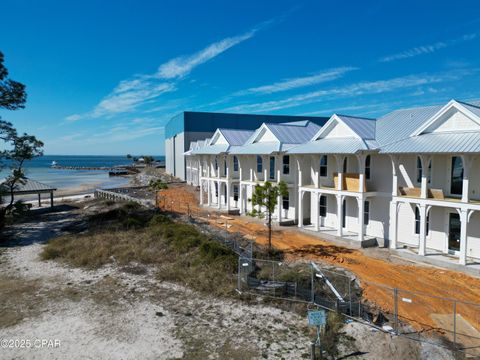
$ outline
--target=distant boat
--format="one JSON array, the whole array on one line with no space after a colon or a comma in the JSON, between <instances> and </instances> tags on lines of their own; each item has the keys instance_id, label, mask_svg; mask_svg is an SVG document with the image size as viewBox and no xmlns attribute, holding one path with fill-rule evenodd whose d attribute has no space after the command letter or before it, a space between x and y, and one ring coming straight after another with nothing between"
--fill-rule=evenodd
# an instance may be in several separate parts
<instances>
[{"instance_id":1,"label":"distant boat","mask_svg":"<svg viewBox=\"0 0 480 360\"><path fill-rule=\"evenodd\" d=\"M58 165L59 164L55 161L52 161L51 166L52 167L54 167Z\"/></svg>"}]
</instances>

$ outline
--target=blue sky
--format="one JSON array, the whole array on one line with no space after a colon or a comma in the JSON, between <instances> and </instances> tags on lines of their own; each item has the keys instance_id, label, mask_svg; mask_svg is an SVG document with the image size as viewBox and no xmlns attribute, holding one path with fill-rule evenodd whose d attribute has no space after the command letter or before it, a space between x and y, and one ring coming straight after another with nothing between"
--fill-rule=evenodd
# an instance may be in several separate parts
<instances>
[{"instance_id":1,"label":"blue sky","mask_svg":"<svg viewBox=\"0 0 480 360\"><path fill-rule=\"evenodd\" d=\"M49 1L1 1L2 26L0 50L4 52L11 77L27 85L28 101L26 109L17 111L0 111L0 116L14 123L20 130L35 134L44 141L46 154L163 154L163 126L174 115L184 110L282 114L305 114L329 116L334 112L361 116L376 117L397 108L441 103L453 98L464 100L480 98L480 3L476 1L277 1L175 1L115 0Z\"/></svg>"}]
</instances>

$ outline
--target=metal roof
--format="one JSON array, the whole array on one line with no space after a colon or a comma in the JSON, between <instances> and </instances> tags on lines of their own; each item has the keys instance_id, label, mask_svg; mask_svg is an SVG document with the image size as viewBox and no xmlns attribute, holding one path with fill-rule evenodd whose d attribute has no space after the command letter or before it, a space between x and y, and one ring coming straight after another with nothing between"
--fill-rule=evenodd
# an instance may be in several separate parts
<instances>
[{"instance_id":1,"label":"metal roof","mask_svg":"<svg viewBox=\"0 0 480 360\"><path fill-rule=\"evenodd\" d=\"M192 155L213 155L227 152L229 150L230 146L227 144L215 144L213 145L205 146L201 148L194 150L190 151Z\"/></svg>"},{"instance_id":2,"label":"metal roof","mask_svg":"<svg viewBox=\"0 0 480 360\"><path fill-rule=\"evenodd\" d=\"M339 118L357 134L363 139L375 139L376 127L376 119L349 116L345 115L337 115L338 119Z\"/></svg>"},{"instance_id":3,"label":"metal roof","mask_svg":"<svg viewBox=\"0 0 480 360\"><path fill-rule=\"evenodd\" d=\"M16 183L14 192L15 194L26 193L48 192L58 190L55 188L50 186L28 178L24 178L23 177L22 182L18 182ZM8 192L9 191L3 183L5 182L3 180L1 186L4 191L6 188Z\"/></svg>"},{"instance_id":4,"label":"metal roof","mask_svg":"<svg viewBox=\"0 0 480 360\"><path fill-rule=\"evenodd\" d=\"M430 133L408 138L382 147L380 153L403 153L407 154L416 153L480 153L480 132L463 132L461 133Z\"/></svg>"},{"instance_id":5,"label":"metal roof","mask_svg":"<svg viewBox=\"0 0 480 360\"><path fill-rule=\"evenodd\" d=\"M298 122L286 123L278 124L274 124L270 123L264 124L274 135L281 143L290 144L300 144L310 140L319 130L322 127L310 121L302 121Z\"/></svg>"},{"instance_id":6,"label":"metal roof","mask_svg":"<svg viewBox=\"0 0 480 360\"><path fill-rule=\"evenodd\" d=\"M459 103L477 116L480 117L480 102L476 102L468 103L460 101L456 101Z\"/></svg>"},{"instance_id":7,"label":"metal roof","mask_svg":"<svg viewBox=\"0 0 480 360\"><path fill-rule=\"evenodd\" d=\"M325 154L353 154L359 151L372 150L368 144L364 141L360 139L351 137L353 138L327 138L308 142L308 143L296 146L286 152L290 154L314 154L318 153Z\"/></svg>"},{"instance_id":8,"label":"metal roof","mask_svg":"<svg viewBox=\"0 0 480 360\"><path fill-rule=\"evenodd\" d=\"M385 145L394 142L407 138L416 130L438 112L444 105L438 105L436 106L432 106L408 109L397 110L380 117L376 122L376 139L381 145Z\"/></svg>"},{"instance_id":9,"label":"metal roof","mask_svg":"<svg viewBox=\"0 0 480 360\"><path fill-rule=\"evenodd\" d=\"M228 129L224 129L220 128L219 130L229 144L234 146L238 146L242 145L251 137L254 132L253 130L244 130Z\"/></svg>"},{"instance_id":10,"label":"metal roof","mask_svg":"<svg viewBox=\"0 0 480 360\"><path fill-rule=\"evenodd\" d=\"M277 142L259 142L242 146L234 147L228 152L235 155L266 155L271 154L277 152L284 152L294 147L297 144L284 144Z\"/></svg>"}]
</instances>

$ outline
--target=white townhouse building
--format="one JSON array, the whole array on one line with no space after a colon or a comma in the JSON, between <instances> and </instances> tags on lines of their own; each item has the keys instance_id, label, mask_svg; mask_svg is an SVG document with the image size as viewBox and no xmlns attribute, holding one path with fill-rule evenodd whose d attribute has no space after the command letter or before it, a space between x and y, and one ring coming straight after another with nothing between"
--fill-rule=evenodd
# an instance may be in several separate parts
<instances>
[{"instance_id":1,"label":"white townhouse building","mask_svg":"<svg viewBox=\"0 0 480 360\"><path fill-rule=\"evenodd\" d=\"M252 204L248 201L252 196L255 186L263 184L267 181L274 183L285 182L288 190L288 195L277 200L277 208L274 215L275 221L281 224L294 223L297 217L297 194L298 174L297 167L290 155L285 152L309 140L320 129L319 125L307 120L279 124L265 123L241 146L235 148L230 152L238 161L240 165L240 213L243 214L252 210Z\"/></svg>"},{"instance_id":2,"label":"white townhouse building","mask_svg":"<svg viewBox=\"0 0 480 360\"><path fill-rule=\"evenodd\" d=\"M192 150L188 158L211 180L223 173L231 177L231 184L237 187L231 203L242 213L250 209L249 200L254 186L268 180L274 182L284 180L289 186L289 199L279 199L277 219L280 223L293 222L306 229L361 242L365 246L382 243L394 249L406 246L415 249L419 255L446 254L457 256L460 265L480 260L480 152L480 102L462 102L453 100L443 105L397 110L376 119L340 115L334 114L323 127L305 122L281 124L264 124L240 145L240 141L218 150L213 139L208 146L209 172L205 172L206 158ZM205 188L210 198L215 199L217 191ZM215 172L211 162L215 159L219 170ZM220 197L225 196L226 191L220 191ZM209 200L211 206L216 200Z\"/></svg>"}]
</instances>

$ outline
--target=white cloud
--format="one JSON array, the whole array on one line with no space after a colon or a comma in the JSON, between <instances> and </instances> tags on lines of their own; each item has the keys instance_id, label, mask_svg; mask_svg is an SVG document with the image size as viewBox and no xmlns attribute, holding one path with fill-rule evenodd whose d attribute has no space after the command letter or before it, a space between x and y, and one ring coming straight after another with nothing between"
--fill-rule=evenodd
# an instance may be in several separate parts
<instances>
[{"instance_id":1,"label":"white cloud","mask_svg":"<svg viewBox=\"0 0 480 360\"><path fill-rule=\"evenodd\" d=\"M254 29L246 33L238 36L226 38L210 45L193 55L180 57L175 58L161 65L155 75L156 78L165 79L181 78L187 75L196 67L210 60L236 45L254 36L254 35L258 30Z\"/></svg>"},{"instance_id":2,"label":"white cloud","mask_svg":"<svg viewBox=\"0 0 480 360\"><path fill-rule=\"evenodd\" d=\"M336 98L345 98L369 94L375 94L389 92L400 89L409 88L417 86L433 84L443 82L449 80L456 80L472 72L464 69L460 71L454 71L442 74L432 75L412 75L385 80L354 83L346 86L310 92L297 95L282 99L250 104L242 104L225 109L222 111L243 112L262 112L271 111L294 107L310 103L317 102L324 99Z\"/></svg>"},{"instance_id":3,"label":"white cloud","mask_svg":"<svg viewBox=\"0 0 480 360\"><path fill-rule=\"evenodd\" d=\"M251 38L261 29L271 23L271 21L264 23L241 35L226 38L211 44L199 51L191 55L183 56L174 58L160 65L156 73L138 75L131 79L120 81L113 91L100 101L93 110L85 114L74 114L67 117L66 120L71 122L86 118L92 118L107 117L135 110L149 102L153 101L163 94L177 90L177 83L198 66L205 63L221 54L231 48Z\"/></svg>"},{"instance_id":4,"label":"white cloud","mask_svg":"<svg viewBox=\"0 0 480 360\"><path fill-rule=\"evenodd\" d=\"M473 40L479 36L476 32L471 34L466 34L456 39L445 41L435 42L437 43L412 48L402 52L396 54L385 56L378 60L381 62L388 62L414 57L421 55L428 54L432 53L444 48L456 45L460 43Z\"/></svg>"},{"instance_id":5,"label":"white cloud","mask_svg":"<svg viewBox=\"0 0 480 360\"><path fill-rule=\"evenodd\" d=\"M358 69L354 67L339 67L326 70L316 74L309 76L287 79L268 85L250 88L236 93L235 95L262 94L268 94L285 91L331 81L342 77L345 73Z\"/></svg>"}]
</instances>

